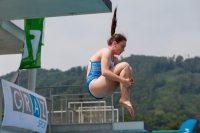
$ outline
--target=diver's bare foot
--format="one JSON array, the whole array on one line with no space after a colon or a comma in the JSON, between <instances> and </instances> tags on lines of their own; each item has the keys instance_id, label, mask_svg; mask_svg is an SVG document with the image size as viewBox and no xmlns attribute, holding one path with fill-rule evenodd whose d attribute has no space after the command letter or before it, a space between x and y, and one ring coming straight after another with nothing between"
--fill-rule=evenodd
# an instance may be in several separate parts
<instances>
[{"instance_id":1,"label":"diver's bare foot","mask_svg":"<svg viewBox=\"0 0 200 133\"><path fill-rule=\"evenodd\" d=\"M133 109L130 101L127 101L120 99L119 102L121 105L121 106L126 107L129 112L131 116L134 116L134 110Z\"/></svg>"}]
</instances>

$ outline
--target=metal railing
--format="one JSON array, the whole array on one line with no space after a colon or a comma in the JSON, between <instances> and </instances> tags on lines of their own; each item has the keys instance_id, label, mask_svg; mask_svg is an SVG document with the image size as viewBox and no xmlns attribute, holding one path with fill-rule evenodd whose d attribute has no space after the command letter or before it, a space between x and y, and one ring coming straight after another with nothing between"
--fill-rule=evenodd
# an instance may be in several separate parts
<instances>
[{"instance_id":1,"label":"metal railing","mask_svg":"<svg viewBox=\"0 0 200 133\"><path fill-rule=\"evenodd\" d=\"M51 125L54 124L66 124L87 123L98 123L115 122L124 121L123 118L124 114L121 114L122 118L120 117L119 113L124 113L123 111L123 107L119 106L120 107L114 107L113 99L117 97L119 97L120 92L115 92L114 94L107 98L100 101L97 100L92 97L89 93L71 94L63 93L64 92L59 93L59 88L63 89L65 89L61 91L64 91L71 88L71 87L79 89L82 87L82 89L86 89L85 86L79 85L81 86L77 86L51 87L43 87L47 90L48 94L46 93L42 93L42 88L36 88L36 93L45 97L46 97L48 112L48 132L51 133ZM0 113L2 114L4 106L3 100L2 87L0 83ZM2 118L0 121L1 129L2 127ZM122 111L120 111L120 108L122 108Z\"/></svg>"},{"instance_id":2,"label":"metal railing","mask_svg":"<svg viewBox=\"0 0 200 133\"><path fill-rule=\"evenodd\" d=\"M73 85L69 85L65 86L45 87L37 87L35 91L41 95L43 95L41 90L46 90L50 91L48 92L49 96L45 96L45 97L49 97L50 100L51 98L51 108L49 109L50 115L49 119L51 120L51 124L63 124L88 123L97 123L102 122L100 123L109 122L119 122L119 121L123 122L124 120L124 108L120 106L118 107L114 107L113 104L113 98L119 97L120 92L115 92L114 94L107 98L100 101L97 100L92 97L89 93L71 94L64 93L62 92L69 89L86 89L84 85L78 85L74 86ZM47 94L47 91L46 92L45 94Z\"/></svg>"}]
</instances>

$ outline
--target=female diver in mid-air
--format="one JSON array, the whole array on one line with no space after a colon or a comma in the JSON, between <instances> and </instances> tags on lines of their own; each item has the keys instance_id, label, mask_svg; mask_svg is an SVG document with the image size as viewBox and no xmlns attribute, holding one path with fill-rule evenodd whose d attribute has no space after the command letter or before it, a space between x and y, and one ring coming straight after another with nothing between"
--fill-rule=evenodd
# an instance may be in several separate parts
<instances>
[{"instance_id":1,"label":"female diver in mid-air","mask_svg":"<svg viewBox=\"0 0 200 133\"><path fill-rule=\"evenodd\" d=\"M116 34L115 31L117 20L116 21L116 16L117 8L115 8L111 27L111 36L107 43L108 43L108 47L104 48L103 48L98 51L93 55L91 57L88 65L87 74L86 86L90 94L95 98L100 100L108 96L114 92L118 87L120 84L121 93L121 97L119 101L119 103L123 106L127 108L131 116L134 116L134 111L132 107L132 105L130 101L130 89L134 86L134 82L132 76L132 69L128 63L124 62L118 63L118 60L117 55L120 55L124 50L126 46L126 42L127 40L125 36L121 34Z\"/></svg>"}]
</instances>

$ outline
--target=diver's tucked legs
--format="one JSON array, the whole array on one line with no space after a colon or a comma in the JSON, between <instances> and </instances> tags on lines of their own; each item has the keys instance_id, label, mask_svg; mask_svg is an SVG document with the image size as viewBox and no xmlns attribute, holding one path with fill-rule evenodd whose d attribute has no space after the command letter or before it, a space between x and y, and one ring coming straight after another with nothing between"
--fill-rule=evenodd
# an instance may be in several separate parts
<instances>
[{"instance_id":1,"label":"diver's tucked legs","mask_svg":"<svg viewBox=\"0 0 200 133\"><path fill-rule=\"evenodd\" d=\"M96 97L106 97L113 93L117 88L119 85L119 83L115 81L108 79L103 76L101 76L97 79L94 79L90 84L90 90L92 94ZM130 89L125 87L124 85L120 83L121 94L121 98L120 98L119 102L121 105L126 107L131 115L132 115L133 117L134 113L130 100ZM118 64L112 68L110 70L114 73L125 78L132 78L132 70L128 63L124 62Z\"/></svg>"},{"instance_id":2,"label":"diver's tucked legs","mask_svg":"<svg viewBox=\"0 0 200 133\"><path fill-rule=\"evenodd\" d=\"M123 106L127 108L131 116L134 116L134 111L132 107L132 105L130 101L130 88L126 88L122 83L120 83L121 95L121 99L120 97L119 103ZM120 76L124 77L125 78L132 78L132 70L129 66L129 65L127 66L121 71Z\"/></svg>"}]
</instances>

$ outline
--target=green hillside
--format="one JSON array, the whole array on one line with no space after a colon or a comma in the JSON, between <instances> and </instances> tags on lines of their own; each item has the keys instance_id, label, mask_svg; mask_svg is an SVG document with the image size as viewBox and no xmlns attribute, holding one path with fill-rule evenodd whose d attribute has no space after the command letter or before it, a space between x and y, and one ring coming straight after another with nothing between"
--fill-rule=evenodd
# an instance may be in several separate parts
<instances>
[{"instance_id":1,"label":"green hillside","mask_svg":"<svg viewBox=\"0 0 200 133\"><path fill-rule=\"evenodd\" d=\"M136 113L135 117L130 118L127 111L125 117L126 121L139 120L143 120L147 122L155 129L178 129L180 125L184 121L190 118L194 118L200 121L200 114L199 116L200 106L200 57L197 57L185 59L181 56L173 57L160 57L137 55L132 55L126 58L121 58L120 62L125 61L129 63L133 69L133 76L135 81L135 85L131 92L131 99L134 109ZM84 85L85 83L86 71L86 67L74 67L64 72L57 69L46 70L44 69L37 69L37 80L36 87L47 86ZM87 93L86 87L82 87L78 89L66 88L54 89L53 93L59 94L64 93L72 94ZM20 75L19 82L20 86L27 88L27 84L28 70L23 70ZM36 91L43 95L48 96L49 91L44 89L40 89ZM12 77L13 73L11 73L0 77L8 80ZM200 132L200 123L196 126L195 133ZM117 98L114 98L114 104L119 107Z\"/></svg>"}]
</instances>

